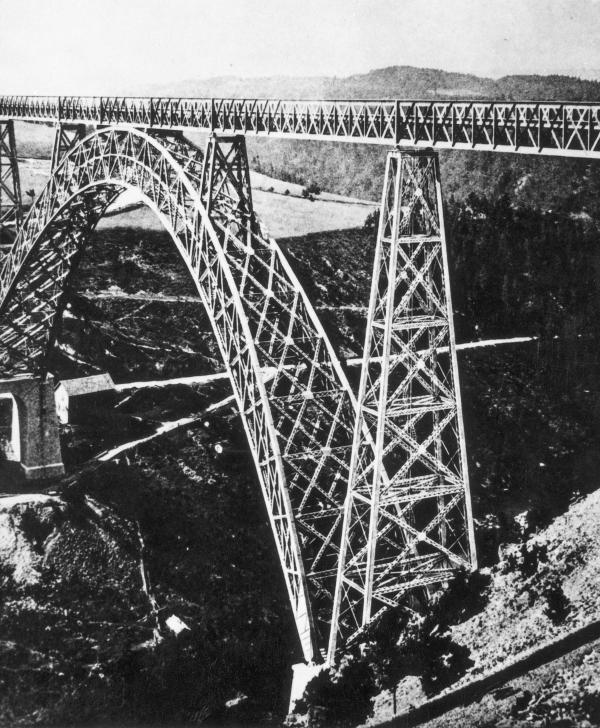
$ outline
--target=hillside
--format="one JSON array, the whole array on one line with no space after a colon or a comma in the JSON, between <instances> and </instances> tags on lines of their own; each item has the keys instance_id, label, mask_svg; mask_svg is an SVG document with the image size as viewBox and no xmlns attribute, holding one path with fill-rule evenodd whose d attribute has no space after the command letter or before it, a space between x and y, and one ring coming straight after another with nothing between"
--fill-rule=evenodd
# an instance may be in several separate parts
<instances>
[{"instance_id":1,"label":"hillside","mask_svg":"<svg viewBox=\"0 0 600 728\"><path fill-rule=\"evenodd\" d=\"M167 719L187 720L199 710L215 719L237 695L247 696L237 710L264 723L272 712L284 710L291 662L299 658L277 560L239 419L229 407L206 418L206 408L228 396L227 385L193 387L183 386L124 392L116 412L99 413L86 424L63 428L62 445L69 478L55 488L67 498L90 497L121 517L137 519L146 543L146 562L161 615L176 614L192 632L185 641L168 639L160 649L131 654L121 648L109 682L82 683L96 694L96 720L109 718L104 712L115 690L139 696L114 718L125 722L132 708ZM475 350L459 355L480 563L494 566L500 545L520 539L514 516L527 510L540 529L564 512L575 493L588 493L597 487L598 387L600 363L593 336L598 319L595 227L565 213L546 214L484 197L469 205L451 202L448 217L459 340L538 333L541 341L527 345ZM163 231L122 225L123 215L105 219L74 281L52 369L60 378L107 369L117 382L220 372L222 367L208 321L174 247ZM342 357L360 353L375 234L373 227L289 237L281 242ZM104 451L149 437L165 423L183 422L173 431L122 451L115 463L92 462ZM59 723L74 710L81 693L74 693L65 703L46 707ZM574 296L573 283L585 280L590 290ZM83 625L76 626L77 639L88 640ZM183 664L190 678L182 683L178 673ZM141 690L134 674L141 675L147 688ZM166 695L177 684L176 701ZM10 633L10 612L4 627Z\"/></svg>"},{"instance_id":2,"label":"hillside","mask_svg":"<svg viewBox=\"0 0 600 728\"><path fill-rule=\"evenodd\" d=\"M236 710L242 724L263 724L284 709L291 663L299 657L266 516L239 421L230 408L206 417L205 408L227 396L227 386L215 388L183 386L124 393L116 413L100 413L84 426L63 428L63 450L69 476L65 484L55 486L67 499L89 497L123 517L139 521L146 546L146 563L161 616L177 615L191 630L186 640L168 638L160 648L131 654L121 645L109 682L100 679L80 684L95 694L90 716L124 725L132 713L160 720L188 720L199 711L213 720L229 713L224 704L245 696ZM541 525L562 513L574 491L588 492L596 487L597 396L598 364L586 338L562 345L530 345L530 350L483 349L461 355L460 365L467 412L467 434L480 555L484 564L495 564L499 544L518 537L513 515L530 509ZM193 289L168 237L159 231L106 227L99 231L74 282L53 367L59 378L101 369L110 371L116 381L163 378L218 371L222 368L203 308L193 301ZM283 242L294 267L300 275L343 356L357 351L363 334L364 312L347 308L365 303L374 237L372 228L291 238ZM192 418L174 431L122 452L116 464L85 465L105 450L148 436L162 423ZM60 704L44 702L53 720L63 723L76 709L82 693L76 692ZM116 693L135 696L113 717L104 712ZM481 332L512 327L512 322L499 325L480 318ZM72 627L80 640L89 640L84 623ZM568 307L556 324L565 324L575 311ZM147 299L122 296L143 291ZM11 612L7 613L6 630L10 634ZM467 284L464 296L476 294ZM70 668L63 679L74 679ZM502 304L510 311L511 297ZM25 608L17 599L14 610Z\"/></svg>"},{"instance_id":3,"label":"hillside","mask_svg":"<svg viewBox=\"0 0 600 728\"><path fill-rule=\"evenodd\" d=\"M300 78L275 76L266 78L221 77L202 80L193 79L173 82L166 86L149 85L129 90L136 95L199 96L348 99L380 98L465 99L491 98L499 100L597 101L600 97L600 82L565 76L509 76L497 79L480 78L473 75L404 66L394 66L347 77L316 77ZM600 174L598 165L580 160L557 159L478 152L441 152L442 181L445 194L464 201L472 192L484 191L491 194L506 194L518 205L522 200L541 209L563 209L598 216L600 209ZM330 192L376 202L380 200L385 156L383 149L360 145L290 141L248 137L249 156L255 170L285 182L307 185L313 182ZM17 132L18 156L27 157L50 156L53 129L47 127L21 124Z\"/></svg>"},{"instance_id":4,"label":"hillside","mask_svg":"<svg viewBox=\"0 0 600 728\"><path fill-rule=\"evenodd\" d=\"M361 227L368 215L377 208L373 202L330 192L325 189L308 197L303 194L304 185L280 180L252 170L251 179L254 205L257 213L273 236L282 237L326 230ZM19 171L25 206L40 193L48 180L50 172L50 157L54 131L47 127L24 123L16 123L16 133L19 157ZM100 222L100 227L120 227L162 230L161 224L153 213L145 207L139 207L139 197L129 190L120 197L110 211L113 216L121 209L127 209L127 214L119 214L115 220ZM195 133L196 142L203 147L207 141L205 135ZM132 211L131 207L135 205L139 208Z\"/></svg>"},{"instance_id":5,"label":"hillside","mask_svg":"<svg viewBox=\"0 0 600 728\"><path fill-rule=\"evenodd\" d=\"M550 75L508 76L497 79L482 78L472 75L406 66L394 66L347 77L290 78L286 77L252 78L222 77L203 80L188 80L162 87L150 85L138 92L159 95L345 99L402 98L407 99L478 99L559 101L598 101L600 97L600 82L567 76ZM499 187L518 202L522 194L521 181L527 179L527 196L531 202L542 209L571 208L597 214L599 210L600 173L597 165L578 160L554 159L480 153L441 152L442 181L445 193L465 200L472 191L483 190L490 192ZM249 152L257 170L286 181L304 184L315 182L324 189L346 195L380 201L385 154L381 149L355 145L248 138Z\"/></svg>"},{"instance_id":6,"label":"hillside","mask_svg":"<svg viewBox=\"0 0 600 728\"><path fill-rule=\"evenodd\" d=\"M557 518L546 528L528 534L526 515L520 518L524 530L520 543L502 548L500 561L490 572L491 583L485 592L485 608L451 628L452 638L467 649L472 666L458 684L463 684L513 661L522 654L533 651L600 618L600 606L596 591L600 566L600 490L572 505L565 514ZM515 728L537 719L563 719L565 725L583 725L580 721L592 719L595 726L600 716L600 685L597 680L598 646L591 646L546 667L512 681L508 687L499 689L482 704L458 710L424 725L445 726L451 721L474 727L481 726ZM414 677L399 683L395 694L396 713L402 713L411 705L416 706L426 699ZM372 725L390 719L394 715L392 695L384 694L378 700Z\"/></svg>"},{"instance_id":7,"label":"hillside","mask_svg":"<svg viewBox=\"0 0 600 728\"><path fill-rule=\"evenodd\" d=\"M473 728L529 728L533 725L543 726L545 721L551 725L576 726L580 728L590 728L600 723L600 685L598 679L600 672L600 641L597 640L565 656L532 671L526 675L511 681L486 695L480 700L466 707L453 710L441 717L421 724L425 728L445 728L449 725L461 725Z\"/></svg>"},{"instance_id":8,"label":"hillside","mask_svg":"<svg viewBox=\"0 0 600 728\"><path fill-rule=\"evenodd\" d=\"M225 76L206 79L188 79L163 85L150 84L134 91L141 95L204 97L238 97L328 99L366 99L389 98L420 99L437 98L492 98L500 100L568 100L573 101L596 100L600 97L600 82L565 76L508 76L496 79L478 77L474 75L408 66L391 66L345 77L285 77L279 76L256 78Z\"/></svg>"}]
</instances>

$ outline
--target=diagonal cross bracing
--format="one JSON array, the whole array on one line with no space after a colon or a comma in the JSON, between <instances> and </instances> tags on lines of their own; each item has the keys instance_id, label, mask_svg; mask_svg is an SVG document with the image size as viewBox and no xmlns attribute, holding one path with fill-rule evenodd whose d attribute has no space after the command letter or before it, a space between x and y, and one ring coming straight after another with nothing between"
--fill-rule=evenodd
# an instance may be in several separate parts
<instances>
[{"instance_id":1,"label":"diagonal cross bracing","mask_svg":"<svg viewBox=\"0 0 600 728\"><path fill-rule=\"evenodd\" d=\"M303 649L307 659L320 660L329 632L356 404L342 370L311 305L275 241L267 236L253 213L244 140L212 142L205 161L203 153L177 134L154 137L132 129L107 128L82 138L80 131L66 140L61 129L52 177L30 212L0 271L0 374L43 372L60 323L63 294L95 227L106 208L124 188L135 187L163 222L192 274L209 315L230 376L263 491ZM260 373L264 365L275 370L267 386Z\"/></svg>"},{"instance_id":2,"label":"diagonal cross bracing","mask_svg":"<svg viewBox=\"0 0 600 728\"><path fill-rule=\"evenodd\" d=\"M200 192L193 173L189 177L169 150L170 140L157 140L136 130L111 128L94 133L73 146L58 163L47 186L28 216L0 271L0 369L3 375L43 370L48 352L58 329L62 294L70 276L84 250L94 226L106 207L126 187L136 187L164 224L188 267L209 314L222 356L228 369L266 502L303 648L308 660L317 656L316 636L312 624L303 565L272 415L254 344L240 296L224 251L201 201ZM190 145L187 156L199 158L197 151Z\"/></svg>"},{"instance_id":3,"label":"diagonal cross bracing","mask_svg":"<svg viewBox=\"0 0 600 728\"><path fill-rule=\"evenodd\" d=\"M22 203L19 172L18 170L16 146L14 132L14 124L12 120L0 121L0 228L7 225L20 226L22 218Z\"/></svg>"},{"instance_id":4,"label":"diagonal cross bracing","mask_svg":"<svg viewBox=\"0 0 600 728\"><path fill-rule=\"evenodd\" d=\"M401 187L398 160L389 164L378 251L377 282L372 299L366 357L380 371L363 376L360 414L344 373L313 308L276 242L269 237L254 215L244 137L211 137L205 155L178 132L111 127L84 136L84 129L58 126L51 179L31 210L0 270L0 374L43 373L59 328L64 293L96 225L109 204L126 188L135 188L163 222L188 267L206 309L230 377L263 492L303 650L307 660L320 660L326 644L350 638L380 609L395 604L407 594L444 581L457 564L473 563L472 543L465 546L466 483L462 466L465 453L455 446L461 427L456 372L437 350L453 344L443 232L437 205L425 204L418 190L426 186L436 163L405 168ZM129 125L147 125L142 99L128 120ZM102 112L117 115L128 110L114 99ZM261 373L267 367L273 376L265 384ZM411 224L394 232L395 220ZM66 108L80 109L73 98Z\"/></svg>"},{"instance_id":5,"label":"diagonal cross bracing","mask_svg":"<svg viewBox=\"0 0 600 728\"><path fill-rule=\"evenodd\" d=\"M339 640L354 636L386 606L397 604L410 592L444 582L454 567L476 565L449 284L437 156L434 152L394 151L388 154L369 309L348 489L346 500L333 621L339 628L331 633L328 658L332 661ZM366 443L365 432L373 439L374 450Z\"/></svg>"},{"instance_id":6,"label":"diagonal cross bracing","mask_svg":"<svg viewBox=\"0 0 600 728\"><path fill-rule=\"evenodd\" d=\"M268 386L268 395L278 437L287 485L303 557L314 616L318 645L325 647L331 623L331 612L341 537L342 511L347 485L355 410L355 402L344 373L309 301L275 241L268 237L253 212L247 156L243 137L213 138L208 142L203 187L203 199L221 240L240 292L261 365L274 369L275 373Z\"/></svg>"}]
</instances>

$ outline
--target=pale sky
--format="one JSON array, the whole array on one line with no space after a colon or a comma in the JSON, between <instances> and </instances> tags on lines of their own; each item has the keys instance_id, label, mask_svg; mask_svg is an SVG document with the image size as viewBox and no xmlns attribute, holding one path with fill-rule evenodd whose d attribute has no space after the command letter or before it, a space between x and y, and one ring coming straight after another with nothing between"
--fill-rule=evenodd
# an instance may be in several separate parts
<instances>
[{"instance_id":1,"label":"pale sky","mask_svg":"<svg viewBox=\"0 0 600 728\"><path fill-rule=\"evenodd\" d=\"M600 79L600 0L214 0L0 0L0 93L85 94L134 93L139 84L227 75L250 76L285 75L348 75L395 64L438 68L495 77L513 73L567 73Z\"/></svg>"}]
</instances>

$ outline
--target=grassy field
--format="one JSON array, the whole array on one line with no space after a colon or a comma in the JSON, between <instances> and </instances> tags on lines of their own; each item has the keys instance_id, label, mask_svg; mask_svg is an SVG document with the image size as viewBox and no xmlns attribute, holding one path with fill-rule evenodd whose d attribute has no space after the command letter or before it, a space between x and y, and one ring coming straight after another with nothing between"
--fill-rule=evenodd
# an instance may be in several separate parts
<instances>
[{"instance_id":1,"label":"grassy field","mask_svg":"<svg viewBox=\"0 0 600 728\"><path fill-rule=\"evenodd\" d=\"M276 238L302 235L324 231L361 227L369 213L375 209L375 205L357 202L317 198L313 201L297 196L280 194L259 189L253 189L254 207L259 218L265 225L270 235ZM124 228L150 230L162 230L162 224L150 209L143 207L105 218L99 224L99 229ZM128 195L126 201L133 198Z\"/></svg>"},{"instance_id":2,"label":"grassy field","mask_svg":"<svg viewBox=\"0 0 600 728\"><path fill-rule=\"evenodd\" d=\"M321 231L360 227L369 213L377 207L374 203L323 191L312 200L302 197L303 185L285 182L256 172L251 173L255 211L271 235L277 238L312 233ZM50 171L49 157L51 152L54 130L49 127L22 123L17 125L16 131L22 192L24 204L28 206L32 201L27 192L33 190L37 198L47 182ZM150 210L144 208L105 218L100 224L101 230L116 227L136 229L161 230L162 226ZM137 199L134 193L126 192L115 204L115 209L121 206L128 206Z\"/></svg>"}]
</instances>

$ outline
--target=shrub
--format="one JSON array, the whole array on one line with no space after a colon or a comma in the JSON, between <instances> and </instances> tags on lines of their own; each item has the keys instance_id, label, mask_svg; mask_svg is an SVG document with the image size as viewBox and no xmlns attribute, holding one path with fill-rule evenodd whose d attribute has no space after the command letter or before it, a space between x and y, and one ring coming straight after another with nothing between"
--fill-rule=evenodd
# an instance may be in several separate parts
<instances>
[{"instance_id":1,"label":"shrub","mask_svg":"<svg viewBox=\"0 0 600 728\"><path fill-rule=\"evenodd\" d=\"M432 696L453 683L465 674L468 669L474 664L470 657L470 650L465 646L459 644L452 640L449 632L437 632L433 629L421 638L418 648L423 656L423 664L421 670L421 683L424 691L428 697Z\"/></svg>"},{"instance_id":2,"label":"shrub","mask_svg":"<svg viewBox=\"0 0 600 728\"><path fill-rule=\"evenodd\" d=\"M379 224L379 209L376 209L368 214L364 222L363 227L369 229L376 229Z\"/></svg>"},{"instance_id":3,"label":"shrub","mask_svg":"<svg viewBox=\"0 0 600 728\"><path fill-rule=\"evenodd\" d=\"M454 592L447 590L446 595L433 605L429 614L422 616L404 606L388 610L366 630L360 644L352 648L342 657L338 668L323 671L308 683L302 699L296 705L296 710L305 716L309 728L332 726L339 728L360 724L372 713L372 698L381 691L395 687L401 679L409 675L419 676L425 693L431 696L459 679L473 663L469 656L469 649L452 641L447 619L441 619L438 614L447 609L452 602L468 594L466 610L479 603L485 577L462 576ZM464 611L455 607L449 613L462 615ZM288 722L289 727L297 725L297 717Z\"/></svg>"},{"instance_id":4,"label":"shrub","mask_svg":"<svg viewBox=\"0 0 600 728\"><path fill-rule=\"evenodd\" d=\"M378 691L369 663L359 656L347 654L343 658L338 667L322 671L309 682L305 690L302 700L298 702L297 709L306 715L309 728L350 728L364 722L372 713L372 699Z\"/></svg>"},{"instance_id":5,"label":"shrub","mask_svg":"<svg viewBox=\"0 0 600 728\"><path fill-rule=\"evenodd\" d=\"M432 611L438 619L448 625L461 623L483 609L487 601L487 592L491 579L490 575L479 571L468 572L465 568L457 571L455 576L444 590L439 592L434 598Z\"/></svg>"},{"instance_id":6,"label":"shrub","mask_svg":"<svg viewBox=\"0 0 600 728\"><path fill-rule=\"evenodd\" d=\"M548 557L547 553L548 549L547 545L534 539L530 539L517 545L511 545L505 552L504 564L502 570L504 574L513 571L517 571L525 579L532 576L538 571L540 564L544 564L548 562Z\"/></svg>"},{"instance_id":7,"label":"shrub","mask_svg":"<svg viewBox=\"0 0 600 728\"><path fill-rule=\"evenodd\" d=\"M570 611L571 607L569 599L565 595L560 578L555 573L548 578L542 589L542 594L547 603L544 612L549 619L556 625L564 622Z\"/></svg>"}]
</instances>

